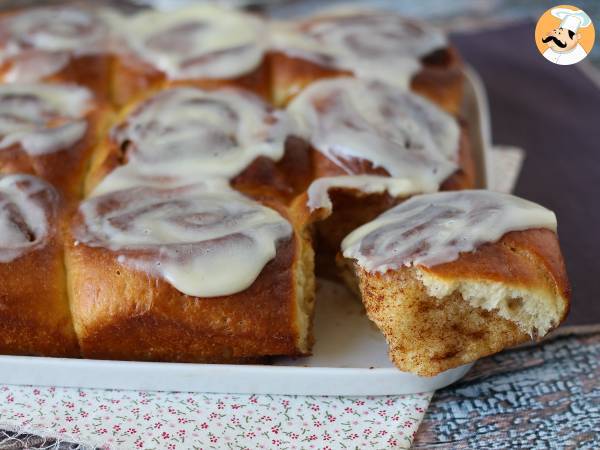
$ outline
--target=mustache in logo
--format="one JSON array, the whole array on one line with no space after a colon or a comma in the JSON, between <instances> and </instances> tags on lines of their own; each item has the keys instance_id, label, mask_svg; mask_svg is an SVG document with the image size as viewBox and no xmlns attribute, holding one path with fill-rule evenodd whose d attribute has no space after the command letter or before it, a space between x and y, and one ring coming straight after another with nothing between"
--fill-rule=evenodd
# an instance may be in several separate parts
<instances>
[{"instance_id":1,"label":"mustache in logo","mask_svg":"<svg viewBox=\"0 0 600 450\"><path fill-rule=\"evenodd\" d=\"M545 43L550 42L548 41L553 41L557 46L561 48L565 48L567 44L562 42L557 38L554 36L547 36L546 38L542 38L542 42Z\"/></svg>"}]
</instances>

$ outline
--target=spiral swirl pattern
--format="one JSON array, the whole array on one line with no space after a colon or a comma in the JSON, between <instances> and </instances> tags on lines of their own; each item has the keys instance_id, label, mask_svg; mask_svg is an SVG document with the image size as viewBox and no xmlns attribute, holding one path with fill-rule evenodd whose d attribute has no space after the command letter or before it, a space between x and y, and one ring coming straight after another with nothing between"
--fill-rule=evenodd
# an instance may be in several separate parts
<instances>
[{"instance_id":1,"label":"spiral swirl pattern","mask_svg":"<svg viewBox=\"0 0 600 450\"><path fill-rule=\"evenodd\" d=\"M127 24L126 36L129 46L129 50L159 70L165 73L169 79L214 78L235 78L250 72L257 68L262 61L266 43L265 27L262 21L256 17L236 11L205 5L168 12L149 12L140 14Z\"/></svg>"},{"instance_id":2,"label":"spiral swirl pattern","mask_svg":"<svg viewBox=\"0 0 600 450\"><path fill-rule=\"evenodd\" d=\"M373 221L353 231L342 243L344 257L355 259L366 271L383 273L389 270L395 270L403 266L420 265L430 267L457 259L460 253L473 251L482 244L495 242L508 232L537 228L545 228L556 231L556 218L553 212L535 203L506 194L480 190L439 193L415 196L386 212Z\"/></svg>"},{"instance_id":3,"label":"spiral swirl pattern","mask_svg":"<svg viewBox=\"0 0 600 450\"><path fill-rule=\"evenodd\" d=\"M47 84L9 84L0 86L0 151L15 144L20 144L25 151L32 155L39 155L52 152L70 147L83 137L87 129L87 122L83 117L91 107L91 94L87 89L71 85Z\"/></svg>"},{"instance_id":4,"label":"spiral swirl pattern","mask_svg":"<svg viewBox=\"0 0 600 450\"><path fill-rule=\"evenodd\" d=\"M141 186L94 197L80 205L81 225L75 228L75 239L89 246L107 248L119 254L118 261L131 267L162 277L183 293L200 297L211 297L231 294L242 291L251 285L268 262L275 257L278 242L290 238L292 231L291 225L275 211L259 204L217 183L217 188L207 183L169 188Z\"/></svg>"},{"instance_id":5,"label":"spiral swirl pattern","mask_svg":"<svg viewBox=\"0 0 600 450\"><path fill-rule=\"evenodd\" d=\"M390 12L353 9L342 9L331 13L292 23L282 23L274 25L272 33L272 45L278 50L313 61L319 64L350 71L365 77L373 77L397 84L407 85L411 75L418 71L420 67L419 59L435 50L446 47L446 39L443 33L420 22L409 20Z\"/></svg>"},{"instance_id":6,"label":"spiral swirl pattern","mask_svg":"<svg viewBox=\"0 0 600 450\"><path fill-rule=\"evenodd\" d=\"M108 51L109 39L109 26L100 15L89 9L66 6L33 8L4 17L0 22L0 64L7 61L11 63L10 70L3 76L6 82L30 82L39 80L58 72L67 65L71 57Z\"/></svg>"},{"instance_id":7,"label":"spiral swirl pattern","mask_svg":"<svg viewBox=\"0 0 600 450\"><path fill-rule=\"evenodd\" d=\"M50 228L54 226L51 222L56 218L58 204L58 194L52 187L43 181L33 176L17 174L0 176L0 263L7 263L31 251L44 246L48 239Z\"/></svg>"},{"instance_id":8,"label":"spiral swirl pattern","mask_svg":"<svg viewBox=\"0 0 600 450\"><path fill-rule=\"evenodd\" d=\"M112 138L118 146L126 151L127 164L115 170L98 186L97 190L105 192L123 184L124 179L132 179L138 174L148 177L172 176L182 178L205 176L229 179L241 172L259 156L264 156L277 161L283 156L285 140L295 127L285 111L275 110L252 93L232 88L209 91L192 88L180 87L162 91L144 102L121 124L112 130Z\"/></svg>"},{"instance_id":9,"label":"spiral swirl pattern","mask_svg":"<svg viewBox=\"0 0 600 450\"><path fill-rule=\"evenodd\" d=\"M419 96L381 82L347 78L337 78L313 83L293 100L287 110L299 124L302 134L309 139L314 147L350 175L359 174L351 163L355 160L370 162L374 168L383 168L390 177L412 179L426 190L433 190L457 169L459 135L460 131L455 119Z\"/></svg>"}]
</instances>

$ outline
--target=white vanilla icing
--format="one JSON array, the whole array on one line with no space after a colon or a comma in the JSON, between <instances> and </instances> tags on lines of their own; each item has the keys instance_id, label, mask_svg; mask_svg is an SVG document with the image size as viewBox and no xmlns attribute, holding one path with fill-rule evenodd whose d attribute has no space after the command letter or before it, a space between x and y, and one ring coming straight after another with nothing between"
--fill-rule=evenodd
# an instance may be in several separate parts
<instances>
[{"instance_id":1,"label":"white vanilla icing","mask_svg":"<svg viewBox=\"0 0 600 450\"><path fill-rule=\"evenodd\" d=\"M374 11L355 9L340 9L340 10L291 23L274 23L271 27L271 47L295 57L299 57L310 60L322 65L350 71L358 76L381 79L401 86L408 87L410 79L421 67L420 58L438 49L446 47L447 41L442 32L423 23L410 20L388 11Z\"/></svg>"},{"instance_id":2,"label":"white vanilla icing","mask_svg":"<svg viewBox=\"0 0 600 450\"><path fill-rule=\"evenodd\" d=\"M310 140L312 145L349 174L355 173L350 163L354 160L370 161L374 168L383 168L391 177L417 180L420 185L430 186L441 183L457 169L459 137L460 131L456 120L422 97L381 82L349 78L334 78L315 82L298 95L288 107L288 111L298 123L300 134Z\"/></svg>"},{"instance_id":3,"label":"white vanilla icing","mask_svg":"<svg viewBox=\"0 0 600 450\"><path fill-rule=\"evenodd\" d=\"M12 60L11 68L4 78L5 82L27 82L36 81L60 71L69 61L72 55L92 54L107 51L109 27L95 12L89 9L67 6L65 7L51 7L31 8L15 14L7 15L0 20L0 62Z\"/></svg>"},{"instance_id":4,"label":"white vanilla icing","mask_svg":"<svg viewBox=\"0 0 600 450\"><path fill-rule=\"evenodd\" d=\"M283 156L285 140L294 128L292 122L284 111L275 110L251 93L231 88L210 91L181 87L163 91L141 103L122 123L113 129L112 138L126 153L127 163L117 168L101 181L90 198L79 207L84 223L76 233L76 240L91 246L103 246L117 253L120 263L166 280L182 293L200 297L212 297L233 294L249 287L276 253L277 242L291 237L292 226L275 211L245 197L229 187L229 181L261 155L276 160Z\"/></svg>"},{"instance_id":5,"label":"white vanilla icing","mask_svg":"<svg viewBox=\"0 0 600 450\"><path fill-rule=\"evenodd\" d=\"M199 5L169 12L150 11L139 14L126 22L125 36L130 50L142 59L166 74L171 79L208 78L234 78L253 71L261 63L266 46L266 26L262 20L252 15L229 9L208 5Z\"/></svg>"},{"instance_id":6,"label":"white vanilla icing","mask_svg":"<svg viewBox=\"0 0 600 450\"><path fill-rule=\"evenodd\" d=\"M81 118L91 109L92 95L87 89L72 85L48 84L8 84L0 86L0 151L16 144L20 144L25 151L32 155L40 155L68 148L76 143L84 136L87 129L87 122Z\"/></svg>"},{"instance_id":7,"label":"white vanilla icing","mask_svg":"<svg viewBox=\"0 0 600 450\"><path fill-rule=\"evenodd\" d=\"M36 177L28 175L17 174L0 176L0 263L8 263L35 249L44 245L47 241L49 230L48 218L54 216L58 197L56 191L49 185Z\"/></svg>"},{"instance_id":8,"label":"white vanilla icing","mask_svg":"<svg viewBox=\"0 0 600 450\"><path fill-rule=\"evenodd\" d=\"M438 189L436 184L429 185L423 184L421 180L406 178L396 178L372 175L351 175L347 176L340 176L320 178L311 183L307 192L308 196L307 205L311 211L319 209L332 210L333 205L328 194L330 189L338 188L353 189L367 194L382 193L386 192L395 197L404 197L421 193L434 192Z\"/></svg>"},{"instance_id":9,"label":"white vanilla icing","mask_svg":"<svg viewBox=\"0 0 600 450\"><path fill-rule=\"evenodd\" d=\"M403 266L420 265L429 267L456 260L460 253L473 251L482 244L497 242L505 233L536 228L544 228L556 231L556 218L553 212L537 204L511 195L481 190L436 193L416 196L387 211L374 220L353 231L342 242L343 256L356 260L361 267L370 272L384 272L397 269Z\"/></svg>"},{"instance_id":10,"label":"white vanilla icing","mask_svg":"<svg viewBox=\"0 0 600 450\"><path fill-rule=\"evenodd\" d=\"M14 59L9 69L4 75L2 81L9 83L30 83L39 81L58 72L68 64L70 57L67 52L55 52L31 51Z\"/></svg>"},{"instance_id":11,"label":"white vanilla icing","mask_svg":"<svg viewBox=\"0 0 600 450\"><path fill-rule=\"evenodd\" d=\"M273 109L252 93L232 88L207 91L195 88L180 87L163 91L145 101L120 125L113 129L112 135L117 144L127 148L127 164L115 170L113 176L106 179L105 184L134 173L144 176L150 176L174 174L181 177L204 174L214 177L230 178L242 171L260 155L277 161L283 156L285 139L294 131L293 123L284 111Z\"/></svg>"},{"instance_id":12,"label":"white vanilla icing","mask_svg":"<svg viewBox=\"0 0 600 450\"><path fill-rule=\"evenodd\" d=\"M173 189L195 184L200 184L206 189L217 192L222 191L231 191L231 187L227 178L217 177L213 177L208 174L198 174L156 173L152 173L152 171L143 171L135 164L129 164L119 167L107 175L93 191L89 197L95 197L112 192L129 189L137 187L148 187Z\"/></svg>"},{"instance_id":13,"label":"white vanilla icing","mask_svg":"<svg viewBox=\"0 0 600 450\"><path fill-rule=\"evenodd\" d=\"M214 184L207 182L200 184L161 189L145 186L141 186L94 197L80 204L83 224L74 230L77 241L93 247L105 247L119 254L118 261L123 264L163 278L184 294L200 297L214 297L241 292L254 282L267 263L275 257L278 242L291 238L292 226L275 211L259 204L224 186L218 181Z\"/></svg>"}]
</instances>

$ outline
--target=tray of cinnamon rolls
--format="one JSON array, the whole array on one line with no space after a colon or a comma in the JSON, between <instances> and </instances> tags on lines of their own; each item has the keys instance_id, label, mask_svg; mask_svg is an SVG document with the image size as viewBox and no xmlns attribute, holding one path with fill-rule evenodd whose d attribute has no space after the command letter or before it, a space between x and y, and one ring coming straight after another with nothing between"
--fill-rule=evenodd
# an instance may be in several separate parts
<instances>
[{"instance_id":1,"label":"tray of cinnamon rolls","mask_svg":"<svg viewBox=\"0 0 600 450\"><path fill-rule=\"evenodd\" d=\"M563 321L569 308L570 289L559 245L555 213L527 200L487 190L487 113L481 87L441 30L387 11L342 8L283 22L232 9L202 5L166 12L143 10L133 14L88 4L9 9L0 14L0 355L1 383L155 390L322 395L399 394L433 390L458 380L475 360L547 334Z\"/></svg>"}]
</instances>

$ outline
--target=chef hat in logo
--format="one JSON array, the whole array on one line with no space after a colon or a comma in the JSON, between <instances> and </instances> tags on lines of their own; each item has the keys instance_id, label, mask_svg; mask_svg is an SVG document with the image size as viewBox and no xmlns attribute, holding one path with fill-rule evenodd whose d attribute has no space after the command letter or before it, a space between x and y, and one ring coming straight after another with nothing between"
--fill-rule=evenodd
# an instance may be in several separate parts
<instances>
[{"instance_id":1,"label":"chef hat in logo","mask_svg":"<svg viewBox=\"0 0 600 450\"><path fill-rule=\"evenodd\" d=\"M579 28L583 28L588 27L591 23L591 19L584 11L580 10L573 10L565 8L555 8L551 10L551 14L561 20L560 27L564 29L569 30L575 33L577 32Z\"/></svg>"}]
</instances>

